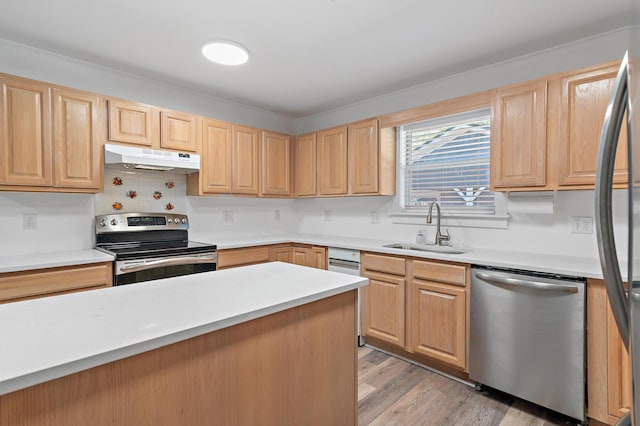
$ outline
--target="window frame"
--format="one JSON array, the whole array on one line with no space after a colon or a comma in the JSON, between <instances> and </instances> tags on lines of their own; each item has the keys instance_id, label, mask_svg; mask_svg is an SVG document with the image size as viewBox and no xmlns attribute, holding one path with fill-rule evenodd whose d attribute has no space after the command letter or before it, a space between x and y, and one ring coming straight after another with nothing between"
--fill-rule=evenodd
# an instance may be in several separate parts
<instances>
[{"instance_id":1,"label":"window frame","mask_svg":"<svg viewBox=\"0 0 640 426\"><path fill-rule=\"evenodd\" d=\"M491 107L481 108L453 113L401 125L396 128L396 137L399 142L399 157L402 174L401 185L399 185L400 203L404 212L422 212L427 210L431 202L421 205L408 205L407 196L411 189L407 188L408 166L406 160L411 154L407 152L409 142L405 135L405 130L432 128L452 128L460 125L464 122L478 121L486 117L489 122L489 138L491 133ZM491 158L490 149L486 156L486 162L489 167L487 171L489 181L487 189L494 201L493 205L485 207L475 206L468 208L462 205L455 207L443 201L439 202L444 215L453 216L479 216L484 215L491 216L496 215L495 194L491 189L490 183L491 175L490 170ZM442 169L447 170L457 161L463 164L475 163L467 159L459 159L447 163ZM420 166L412 168L415 172L420 172ZM443 148L447 143L455 142L455 139L444 143ZM444 188L438 192L447 193ZM436 147L434 151L440 149Z\"/></svg>"}]
</instances>

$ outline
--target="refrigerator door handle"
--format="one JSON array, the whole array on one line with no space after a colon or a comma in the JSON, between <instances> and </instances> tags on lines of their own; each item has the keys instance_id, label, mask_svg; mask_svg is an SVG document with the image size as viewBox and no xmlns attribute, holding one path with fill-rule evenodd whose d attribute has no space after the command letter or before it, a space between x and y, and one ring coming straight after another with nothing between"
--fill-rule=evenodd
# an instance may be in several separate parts
<instances>
[{"instance_id":1,"label":"refrigerator door handle","mask_svg":"<svg viewBox=\"0 0 640 426\"><path fill-rule=\"evenodd\" d=\"M629 344L629 312L616 251L613 229L612 210L612 191L615 157L617 146L624 115L627 110L628 96L628 52L623 60L615 81L614 90L607 108L599 145L596 175L595 196L595 204L596 228L599 256L608 296L614 317L623 342L628 350Z\"/></svg>"}]
</instances>

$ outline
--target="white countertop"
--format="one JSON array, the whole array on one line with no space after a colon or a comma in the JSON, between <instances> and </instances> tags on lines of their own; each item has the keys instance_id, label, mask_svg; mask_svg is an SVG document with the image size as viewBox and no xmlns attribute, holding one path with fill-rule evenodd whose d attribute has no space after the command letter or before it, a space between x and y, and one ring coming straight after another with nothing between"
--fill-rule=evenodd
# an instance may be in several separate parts
<instances>
[{"instance_id":1,"label":"white countertop","mask_svg":"<svg viewBox=\"0 0 640 426\"><path fill-rule=\"evenodd\" d=\"M226 249L291 242L324 246L354 249L421 258L517 269L588 278L603 278L599 258L574 257L523 252L480 249L475 248L464 254L452 254L395 249L382 247L386 244L401 242L399 241L354 238L335 236L293 234L268 237L242 238L229 238L216 241L218 249ZM621 264L623 276L626 275L626 266Z\"/></svg>"},{"instance_id":2,"label":"white countertop","mask_svg":"<svg viewBox=\"0 0 640 426\"><path fill-rule=\"evenodd\" d=\"M62 251L55 252L33 253L26 255L18 255L0 256L0 273L13 272L27 270L68 266L75 265L105 262L110 262L114 260L113 256L97 250L90 249L84 250Z\"/></svg>"},{"instance_id":3,"label":"white countertop","mask_svg":"<svg viewBox=\"0 0 640 426\"><path fill-rule=\"evenodd\" d=\"M200 335L358 288L369 282L364 278L277 262L153 281L0 305L0 395Z\"/></svg>"},{"instance_id":4,"label":"white countertop","mask_svg":"<svg viewBox=\"0 0 640 426\"><path fill-rule=\"evenodd\" d=\"M227 249L292 242L324 246L345 248L430 259L450 261L473 264L518 269L589 278L602 278L600 263L598 258L576 257L523 252L482 249L475 248L465 254L451 254L402 250L383 247L383 245L400 241L357 238L327 235L287 234L288 235L263 236L232 238L223 238L215 241L199 240L217 245L219 249ZM113 257L97 250L79 250L50 253L37 253L26 255L0 256L0 273L6 272L90 263L112 261ZM626 276L626 265L622 265L622 275Z\"/></svg>"}]
</instances>

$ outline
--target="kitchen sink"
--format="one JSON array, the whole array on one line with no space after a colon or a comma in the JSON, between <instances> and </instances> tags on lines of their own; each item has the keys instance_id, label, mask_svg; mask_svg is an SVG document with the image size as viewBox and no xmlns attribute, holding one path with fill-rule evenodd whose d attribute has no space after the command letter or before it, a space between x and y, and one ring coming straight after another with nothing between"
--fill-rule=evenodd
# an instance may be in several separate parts
<instances>
[{"instance_id":1,"label":"kitchen sink","mask_svg":"<svg viewBox=\"0 0 640 426\"><path fill-rule=\"evenodd\" d=\"M382 246L384 247L405 250L415 251L432 252L438 253L457 254L468 253L472 249L444 245L426 244L398 243L388 244Z\"/></svg>"}]
</instances>

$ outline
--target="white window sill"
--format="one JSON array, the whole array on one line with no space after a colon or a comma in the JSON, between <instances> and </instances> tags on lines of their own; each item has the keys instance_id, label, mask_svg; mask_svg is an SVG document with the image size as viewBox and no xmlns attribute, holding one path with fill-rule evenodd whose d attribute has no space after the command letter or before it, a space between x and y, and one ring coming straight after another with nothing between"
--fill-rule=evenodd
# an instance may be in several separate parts
<instances>
[{"instance_id":1,"label":"white window sill","mask_svg":"<svg viewBox=\"0 0 640 426\"><path fill-rule=\"evenodd\" d=\"M509 219L509 215L502 215L496 214L492 215L476 214L472 215L456 214L447 214L441 216L441 226L452 227L486 228L499 229L508 229ZM406 224L425 225L427 212L415 212L397 211L390 214L392 223L397 224ZM437 220L436 216L434 211L432 225L435 225Z\"/></svg>"}]
</instances>

